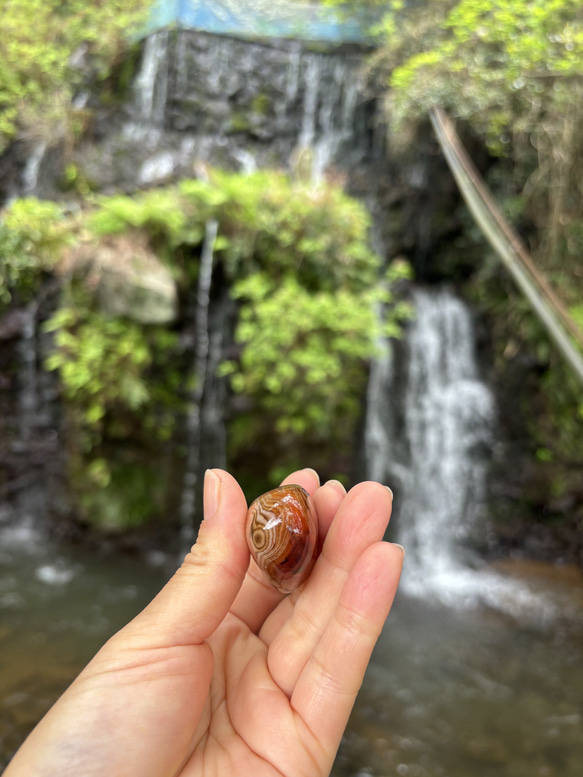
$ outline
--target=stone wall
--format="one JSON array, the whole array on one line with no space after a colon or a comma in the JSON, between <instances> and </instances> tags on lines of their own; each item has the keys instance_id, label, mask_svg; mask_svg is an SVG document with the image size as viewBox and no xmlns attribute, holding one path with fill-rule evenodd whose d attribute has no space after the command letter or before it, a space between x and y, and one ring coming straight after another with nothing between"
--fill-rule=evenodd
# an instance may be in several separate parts
<instances>
[{"instance_id":1,"label":"stone wall","mask_svg":"<svg viewBox=\"0 0 583 777\"><path fill-rule=\"evenodd\" d=\"M352 168L383 158L385 133L378 101L367 95L363 53L313 51L295 41L278 41L276 46L184 30L162 30L150 36L144 43L139 70L134 81L131 99L115 112L96 105L94 136L75 151L73 162L92 189L103 191L149 186L180 177L193 176L200 165L205 163L233 170L266 167L291 168L317 179L333 167Z\"/></svg>"}]
</instances>

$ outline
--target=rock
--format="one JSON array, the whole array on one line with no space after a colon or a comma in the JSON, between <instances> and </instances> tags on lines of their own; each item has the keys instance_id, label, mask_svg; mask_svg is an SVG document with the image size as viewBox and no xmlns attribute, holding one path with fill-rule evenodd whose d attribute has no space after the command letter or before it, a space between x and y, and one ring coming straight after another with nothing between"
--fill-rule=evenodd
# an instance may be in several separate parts
<instances>
[{"instance_id":1,"label":"rock","mask_svg":"<svg viewBox=\"0 0 583 777\"><path fill-rule=\"evenodd\" d=\"M107 315L128 318L142 324L169 324L176 320L178 308L178 297L175 283L170 271L149 248L143 235L111 236L100 242L85 243L65 260L68 271L81 276L88 290L93 293L99 309Z\"/></svg>"},{"instance_id":2,"label":"rock","mask_svg":"<svg viewBox=\"0 0 583 777\"><path fill-rule=\"evenodd\" d=\"M20 308L8 311L5 315L0 318L0 340L5 340L20 339L22 335L28 317L26 310Z\"/></svg>"}]
</instances>

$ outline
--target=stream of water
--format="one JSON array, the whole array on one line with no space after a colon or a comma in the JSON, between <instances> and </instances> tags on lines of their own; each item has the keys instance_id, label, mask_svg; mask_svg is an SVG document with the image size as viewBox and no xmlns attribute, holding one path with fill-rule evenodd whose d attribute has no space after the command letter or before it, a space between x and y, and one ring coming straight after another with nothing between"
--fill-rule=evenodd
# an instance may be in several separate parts
<instances>
[{"instance_id":1,"label":"stream of water","mask_svg":"<svg viewBox=\"0 0 583 777\"><path fill-rule=\"evenodd\" d=\"M487 777L501 774L512 777L579 777L583 760L583 581L575 571L516 566L496 571L530 590L534 598L543 588L548 601L553 603L553 618L534 607L518 619L487 607L457 608L401 592L376 649L334 767L334 777L413 775L420 777ZM171 572L166 560L160 557L140 559L92 553L48 543L30 528L0 531L0 769L36 722L106 639L127 621L156 593ZM570 620L561 615L569 609Z\"/></svg>"},{"instance_id":2,"label":"stream of water","mask_svg":"<svg viewBox=\"0 0 583 777\"><path fill-rule=\"evenodd\" d=\"M542 587L547 597L554 591L555 619L541 622L536 608L517 621L492 608L456 608L401 593L375 651L345 737L334 772L336 777L369 775L429 777L579 777L583 762L583 580L575 570L565 571L561 582L554 581L550 569L514 568L515 582L529 588L533 596ZM561 601L578 610L578 620L566 622L561 616Z\"/></svg>"},{"instance_id":3,"label":"stream of water","mask_svg":"<svg viewBox=\"0 0 583 777\"><path fill-rule=\"evenodd\" d=\"M163 558L137 559L112 555L106 556L52 543L26 519L21 525L0 528L0 770L26 735L104 642L135 615L161 587L168 575Z\"/></svg>"}]
</instances>

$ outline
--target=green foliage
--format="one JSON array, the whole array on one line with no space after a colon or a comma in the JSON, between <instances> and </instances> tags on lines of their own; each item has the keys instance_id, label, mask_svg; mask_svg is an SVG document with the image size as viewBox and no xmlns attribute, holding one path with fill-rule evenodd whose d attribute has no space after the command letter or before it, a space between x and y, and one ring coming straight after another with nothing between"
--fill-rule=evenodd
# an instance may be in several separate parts
<instances>
[{"instance_id":1,"label":"green foliage","mask_svg":"<svg viewBox=\"0 0 583 777\"><path fill-rule=\"evenodd\" d=\"M151 364L152 358L143 328L132 322L107 318L86 308L65 307L59 309L45 325L45 331L55 333L55 350L47 360L46 367L50 370L58 370L66 398L73 403L82 423L84 435L84 444L89 449L102 437L104 420L108 412L113 413L123 408L135 413L142 410L151 399L144 377L146 371Z\"/></svg>"},{"instance_id":2,"label":"green foliage","mask_svg":"<svg viewBox=\"0 0 583 777\"><path fill-rule=\"evenodd\" d=\"M220 225L221 240L219 253L230 277L235 278L256 270L267 270L275 278L281 278L288 272L296 273L300 283L310 289L325 288L334 289L346 282L363 289L376 280L378 261L367 245L368 213L359 203L345 194L340 187L332 185L315 187L293 182L283 173L264 170L248 176L212 170L209 182L185 180L179 188L190 204L193 217L205 220L210 217L216 218Z\"/></svg>"},{"instance_id":3,"label":"green foliage","mask_svg":"<svg viewBox=\"0 0 583 777\"><path fill-rule=\"evenodd\" d=\"M19 131L25 132L27 136L49 138L66 136L75 129L75 111L71 108L72 96L88 75L75 62L83 59L92 61L92 71L103 77L118 54L125 38L145 19L145 14L151 3L144 0L104 0L98 3L87 3L80 0L9 0L2 5L2 35L0 39L0 152Z\"/></svg>"},{"instance_id":4,"label":"green foliage","mask_svg":"<svg viewBox=\"0 0 583 777\"><path fill-rule=\"evenodd\" d=\"M142 524L162 507L167 482L157 477L160 464L153 461L152 451L160 452L160 445L168 441L175 429L176 418L183 412L180 388L179 364L172 364L172 356L179 356L176 333L160 327L148 327L120 318L109 318L92 309L90 296L74 284L65 289L64 303L44 325L45 332L53 333L53 349L46 361L46 368L58 372L66 411L70 485L77 498L81 514L91 523L105 530L124 530ZM131 452L131 443L139 447L134 456Z\"/></svg>"},{"instance_id":5,"label":"green foliage","mask_svg":"<svg viewBox=\"0 0 583 777\"><path fill-rule=\"evenodd\" d=\"M45 331L54 333L54 349L46 362L47 369L58 371L62 387L83 451L89 452L97 450L106 436L123 436L140 428L158 440L167 439L173 428L172 412L181 407L175 396L179 378L175 370L165 367L161 378L161 365L176 346L176 334L160 328L146 328L134 322L116 318L109 318L90 308L87 297L77 292L72 299L73 304L59 308L44 325Z\"/></svg>"},{"instance_id":6,"label":"green foliage","mask_svg":"<svg viewBox=\"0 0 583 777\"><path fill-rule=\"evenodd\" d=\"M233 389L251 401L253 410L239 423L233 425L232 450L238 452L260 439L269 448L278 450L283 459L272 456L270 477L275 483L280 467L293 466L302 447L312 455L319 445L326 449L329 463L331 453L349 456L355 425L360 413L366 384L368 360L375 354L377 340L381 333L397 337L401 332L401 323L412 314L410 307L393 299L388 284L378 282L362 292L344 288L333 291L321 290L314 293L301 286L295 276L291 274L277 283L266 273L255 273L234 285L233 294L242 304L235 338L242 346L241 359L223 364L222 373L230 376ZM410 267L403 262L391 271L391 282L408 276ZM385 325L381 324L374 311L381 305L386 309Z\"/></svg>"},{"instance_id":7,"label":"green foliage","mask_svg":"<svg viewBox=\"0 0 583 777\"><path fill-rule=\"evenodd\" d=\"M277 432L314 437L331 437L341 417L347 423L357 416L365 374L365 359L373 354L375 326L373 303L377 295L373 289L358 295L346 290L311 294L291 275L276 285L266 273L256 273L235 285L233 292L235 298L244 301L235 339L244 345L241 360L232 378L233 388L247 396L257 398L262 408L272 418Z\"/></svg>"},{"instance_id":8,"label":"green foliage","mask_svg":"<svg viewBox=\"0 0 583 777\"><path fill-rule=\"evenodd\" d=\"M337 186L325 185L316 188L292 181L283 173L263 170L249 175L212 170L208 181L186 180L175 186L138 193L132 197L120 195L97 198L97 209L89 216L88 227L96 235L118 234L132 228L144 229L152 241L163 241L171 248L199 245L203 241L206 221L216 218L221 226L215 251L230 278L236 278L257 270L267 269L277 278L293 271L308 288L336 288L345 283L364 289L377 278L378 260L368 247L367 236L370 220L366 210Z\"/></svg>"},{"instance_id":9,"label":"green foliage","mask_svg":"<svg viewBox=\"0 0 583 777\"><path fill-rule=\"evenodd\" d=\"M60 251L70 240L70 231L62 210L56 203L29 198L16 200L1 214L0 223L0 308L9 303L14 295L22 302L28 302L37 290L43 275L52 270Z\"/></svg>"},{"instance_id":10,"label":"green foliage","mask_svg":"<svg viewBox=\"0 0 583 777\"><path fill-rule=\"evenodd\" d=\"M570 284L583 294L583 283L577 270L580 254L575 249L574 233L583 207L583 194L580 183L583 160L583 140L578 128L583 120L583 5L577 0L510 0L504 4L490 0L438 0L429 4L389 3L383 27L386 42L375 62L386 74L388 85L388 113L398 136L410 123L419 121L435 105L440 105L471 126L472 132L484 139L493 155L513 159L513 166L506 165L506 176L522 200L521 211L534 228L529 240L541 268L569 282L563 284L568 298Z\"/></svg>"},{"instance_id":11,"label":"green foliage","mask_svg":"<svg viewBox=\"0 0 583 777\"><path fill-rule=\"evenodd\" d=\"M391 85L394 91L393 107L398 121L425 111L435 103L451 108L485 136L494 152L504 154L509 140L503 134L517 131L542 135L546 130L540 127L541 118L564 113L574 96L573 91L581 88L583 36L583 13L579 0L510 0L503 4L489 0L462 0L454 5L443 0L432 5L429 15L438 23L429 36L425 35L428 9L419 7L412 11L401 3L393 4L385 22L385 31L399 34L388 42L387 57L394 59Z\"/></svg>"},{"instance_id":12,"label":"green foliage","mask_svg":"<svg viewBox=\"0 0 583 777\"><path fill-rule=\"evenodd\" d=\"M82 244L112 235L128 234L151 246L167 261L186 297L196 282L207 221L215 218L220 226L214 248L215 272L228 282L239 311L236 338L239 348L238 357L222 365L223 375L229 375L234 389L245 398L248 410L231 423L234 454L243 456L261 439L274 439L276 451L270 463L273 468L285 466L297 457L299 449L315 445L349 451L366 381L367 365L382 329L373 310L384 305L388 311L384 333L398 337L401 320L409 315L408 307L392 299L390 285L407 275L408 265L396 263L384 280L380 277L380 260L368 247L369 218L364 208L332 183L313 188L291 180L281 173L264 171L248 176L211 170L207 181L194 180L133 195L95 198L76 229ZM117 526L124 511L116 465L108 449L109 440L167 440L183 407L186 382L175 333L104 315L94 308L91 273L75 275L73 256L82 257L83 251L71 254L62 306L44 326L54 337L54 349L47 361L47 368L58 372L66 405L72 444L72 477L88 513L105 526ZM55 262L54 246L47 254Z\"/></svg>"},{"instance_id":13,"label":"green foliage","mask_svg":"<svg viewBox=\"0 0 583 777\"><path fill-rule=\"evenodd\" d=\"M204 232L201 224L188 224L184 201L175 187L166 189L153 189L132 197L121 195L114 195L110 197L101 197L96 200L100 208L90 215L88 227L97 236L127 232L129 227L144 230L153 242L159 237L172 248L184 243L197 245L202 239Z\"/></svg>"},{"instance_id":14,"label":"green foliage","mask_svg":"<svg viewBox=\"0 0 583 777\"><path fill-rule=\"evenodd\" d=\"M133 197L100 198L87 224L99 236L140 228L158 245L184 287L195 282L207 220L216 219L220 227L214 248L215 267L220 266L240 310L235 340L240 344L240 358L221 365L223 375L229 375L234 389L252 403L253 410L232 424L233 450L240 452L262 436L276 438L289 457L295 445L335 439L345 445L351 440L366 379L367 361L373 353L379 325L373 313L374 305L386 304L393 313L387 316L386 331L393 337L400 333L400 321L410 313L406 307L391 300L388 286L406 275L407 265L396 265L386 283L381 283L379 259L368 247L369 216L364 208L335 185L325 184L315 188L292 180L282 173L264 170L248 175L209 170L208 180L184 180L178 185L137 194Z\"/></svg>"},{"instance_id":15,"label":"green foliage","mask_svg":"<svg viewBox=\"0 0 583 777\"><path fill-rule=\"evenodd\" d=\"M355 200L347 196L339 186L325 185L316 188L291 181L284 173L264 170L248 175L211 170L208 181L186 180L177 185L139 193L131 197L121 195L97 198L97 209L89 215L88 227L97 236L120 233L135 228L145 231L154 245L173 252L177 271L185 269L178 259L190 251L193 257L204 238L206 221L216 219L220 226L215 248L216 259L222 264L229 279L235 280L257 271L268 271L274 281L282 279L289 273L294 273L302 285L311 290L335 289L347 284L355 289L365 289L376 282L378 274L378 259L370 249L367 240L370 219L365 209Z\"/></svg>"}]
</instances>

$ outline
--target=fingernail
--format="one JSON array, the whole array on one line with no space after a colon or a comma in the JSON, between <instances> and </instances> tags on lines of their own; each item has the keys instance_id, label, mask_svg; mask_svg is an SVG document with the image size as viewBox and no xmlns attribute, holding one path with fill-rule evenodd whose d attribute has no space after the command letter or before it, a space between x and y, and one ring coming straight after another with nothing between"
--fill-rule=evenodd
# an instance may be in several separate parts
<instances>
[{"instance_id":1,"label":"fingernail","mask_svg":"<svg viewBox=\"0 0 583 777\"><path fill-rule=\"evenodd\" d=\"M219 506L220 490L221 481L217 475L212 470L207 469L205 473L204 486L204 519L207 520L213 517L217 511Z\"/></svg>"},{"instance_id":2,"label":"fingernail","mask_svg":"<svg viewBox=\"0 0 583 777\"><path fill-rule=\"evenodd\" d=\"M393 492L391 488L385 485L385 488L390 492L392 499L394 496Z\"/></svg>"},{"instance_id":3,"label":"fingernail","mask_svg":"<svg viewBox=\"0 0 583 777\"><path fill-rule=\"evenodd\" d=\"M344 493L346 493L346 489L342 483L338 480L334 479L329 479L331 480L326 481L325 485L332 485L339 488Z\"/></svg>"},{"instance_id":4,"label":"fingernail","mask_svg":"<svg viewBox=\"0 0 583 777\"><path fill-rule=\"evenodd\" d=\"M406 553L405 548L401 545L397 543L392 543L393 545L401 550L403 557L405 557Z\"/></svg>"},{"instance_id":5,"label":"fingernail","mask_svg":"<svg viewBox=\"0 0 583 777\"><path fill-rule=\"evenodd\" d=\"M309 471L313 473L317 479L319 485L320 483L320 478L318 473L312 468L307 467L303 469L306 471Z\"/></svg>"}]
</instances>

